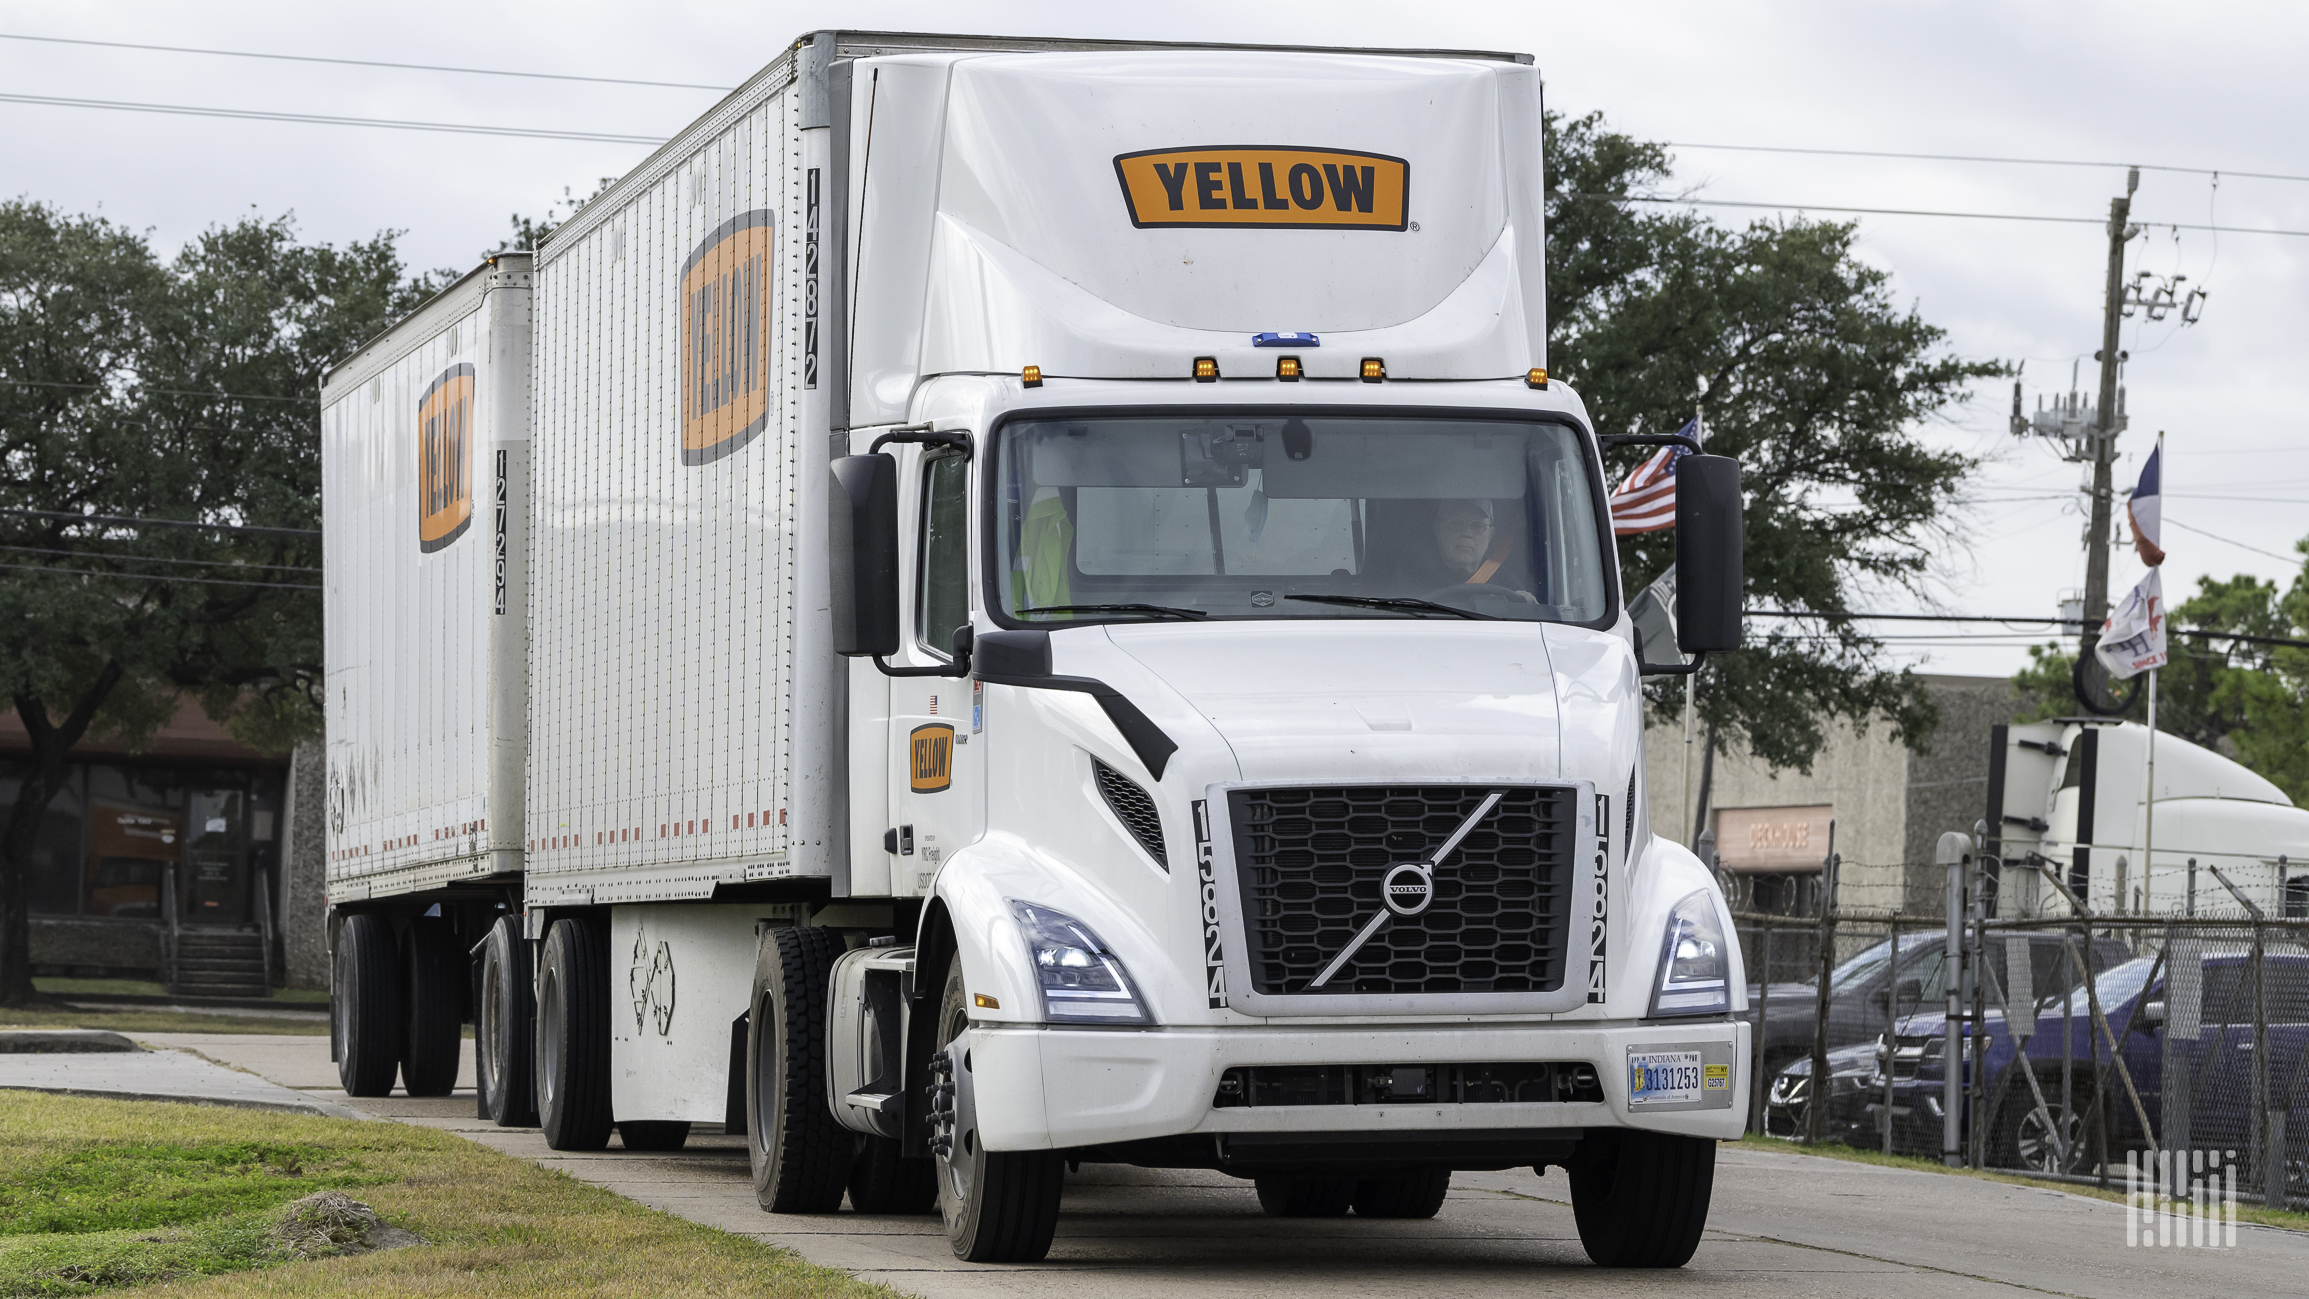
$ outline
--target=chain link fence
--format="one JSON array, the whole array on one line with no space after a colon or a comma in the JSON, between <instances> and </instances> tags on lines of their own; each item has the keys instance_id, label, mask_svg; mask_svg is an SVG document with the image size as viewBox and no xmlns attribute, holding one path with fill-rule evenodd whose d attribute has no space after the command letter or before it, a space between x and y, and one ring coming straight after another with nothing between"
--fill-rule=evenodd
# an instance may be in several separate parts
<instances>
[{"instance_id":1,"label":"chain link fence","mask_svg":"<svg viewBox=\"0 0 2309 1299\"><path fill-rule=\"evenodd\" d=\"M1755 1071L1750 1131L1796 1141L1832 1143L2121 1188L2130 1157L2143 1163L2196 1156L2232 1170L2239 1196L2274 1207L2309 1207L2309 928L2281 877L2275 889L2248 888L2214 868L2190 866L2187 893L2169 914L2092 914L2045 868L2059 915L1998 917L1998 863L1966 857L1949 868L1948 904L1939 915L1857 905L1839 896L1833 857L1808 892L1766 912L1734 889L1735 921L1748 975Z\"/></svg>"}]
</instances>

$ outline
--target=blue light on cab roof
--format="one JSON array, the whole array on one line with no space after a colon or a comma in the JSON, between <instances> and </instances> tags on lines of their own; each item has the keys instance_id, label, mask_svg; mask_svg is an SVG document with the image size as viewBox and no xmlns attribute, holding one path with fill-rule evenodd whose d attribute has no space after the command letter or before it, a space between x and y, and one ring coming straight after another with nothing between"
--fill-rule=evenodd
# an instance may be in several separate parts
<instances>
[{"instance_id":1,"label":"blue light on cab roof","mask_svg":"<svg viewBox=\"0 0 2309 1299\"><path fill-rule=\"evenodd\" d=\"M1313 333L1299 332L1262 332L1253 336L1253 347L1320 347L1320 338Z\"/></svg>"}]
</instances>

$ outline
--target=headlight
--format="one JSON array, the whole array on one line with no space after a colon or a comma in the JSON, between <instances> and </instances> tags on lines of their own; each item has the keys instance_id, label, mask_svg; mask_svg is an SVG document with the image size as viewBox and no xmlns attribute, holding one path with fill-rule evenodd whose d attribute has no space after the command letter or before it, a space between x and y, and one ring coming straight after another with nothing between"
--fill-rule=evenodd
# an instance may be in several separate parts
<instances>
[{"instance_id":1,"label":"headlight","mask_svg":"<svg viewBox=\"0 0 2309 1299\"><path fill-rule=\"evenodd\" d=\"M1042 906L1015 900L1011 904L1028 946L1042 998L1045 1021L1057 1023L1145 1024L1151 1022L1121 962L1087 926L1070 916Z\"/></svg>"},{"instance_id":2,"label":"headlight","mask_svg":"<svg viewBox=\"0 0 2309 1299\"><path fill-rule=\"evenodd\" d=\"M1651 1006L1652 1017L1724 1013L1730 1009L1729 986L1730 958L1720 918L1711 893L1703 889L1686 896L1672 908L1667 927L1660 978Z\"/></svg>"}]
</instances>

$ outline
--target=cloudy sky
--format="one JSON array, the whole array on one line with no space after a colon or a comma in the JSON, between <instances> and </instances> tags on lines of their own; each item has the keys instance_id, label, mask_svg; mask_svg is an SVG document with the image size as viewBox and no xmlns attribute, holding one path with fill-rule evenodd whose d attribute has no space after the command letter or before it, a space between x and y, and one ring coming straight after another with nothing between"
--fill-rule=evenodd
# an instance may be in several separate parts
<instances>
[{"instance_id":1,"label":"cloudy sky","mask_svg":"<svg viewBox=\"0 0 2309 1299\"><path fill-rule=\"evenodd\" d=\"M510 212L538 213L567 186L581 194L643 159L647 146L187 116L24 101L66 99L663 137L714 103L717 91L263 60L14 39L40 36L730 87L812 27L1517 50L1536 54L1552 109L1603 112L1619 128L1677 145L1678 181L1714 201L2100 218L2125 182L2122 166L2008 165L1730 151L1700 144L1883 151L2144 165L2136 221L2309 232L2309 181L2253 178L2243 172L2309 177L2300 60L2309 47L2309 8L2275 4L1744 3L1258 4L1177 0L1146 6L875 0L830 4L472 0L390 4L0 2L0 190L145 228L165 250L212 222L293 211L306 238L339 242L393 227L413 265L459 267L503 237ZM2129 487L2156 431L2167 432L2166 586L2176 599L2202 575L2290 578L2292 541L2309 533L2308 237L2153 227L2134 243L2130 264L2210 290L2200 325L2128 323L2130 415L2117 482ZM2106 238L2093 224L1860 215L1860 249L1962 354L2026 362L2028 393L2066 391L2073 360L2092 388ZM1929 608L2042 616L2083 580L2080 468L2006 434L2009 384L1991 386L1924 436L1983 458L1959 545L1942 556ZM2004 674L2024 662L2030 629L1887 627L1904 659L1937 671ZM2117 593L2141 572L2128 552L2111 563ZM1768 214L1727 205L1707 210L1728 223ZM1885 610L1928 607L1891 593L1870 602Z\"/></svg>"}]
</instances>

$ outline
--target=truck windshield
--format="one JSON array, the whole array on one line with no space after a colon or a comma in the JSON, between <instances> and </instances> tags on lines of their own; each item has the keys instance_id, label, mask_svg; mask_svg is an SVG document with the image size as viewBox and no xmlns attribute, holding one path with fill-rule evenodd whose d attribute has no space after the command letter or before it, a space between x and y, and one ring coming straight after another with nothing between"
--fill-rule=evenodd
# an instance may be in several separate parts
<instances>
[{"instance_id":1,"label":"truck windshield","mask_svg":"<svg viewBox=\"0 0 2309 1299\"><path fill-rule=\"evenodd\" d=\"M1002 610L1025 623L1180 618L1478 618L1586 622L1603 618L1607 605L1592 482L1578 435L1563 425L1533 421L1370 415L1198 415L1011 422L997 445L997 574Z\"/></svg>"}]
</instances>

